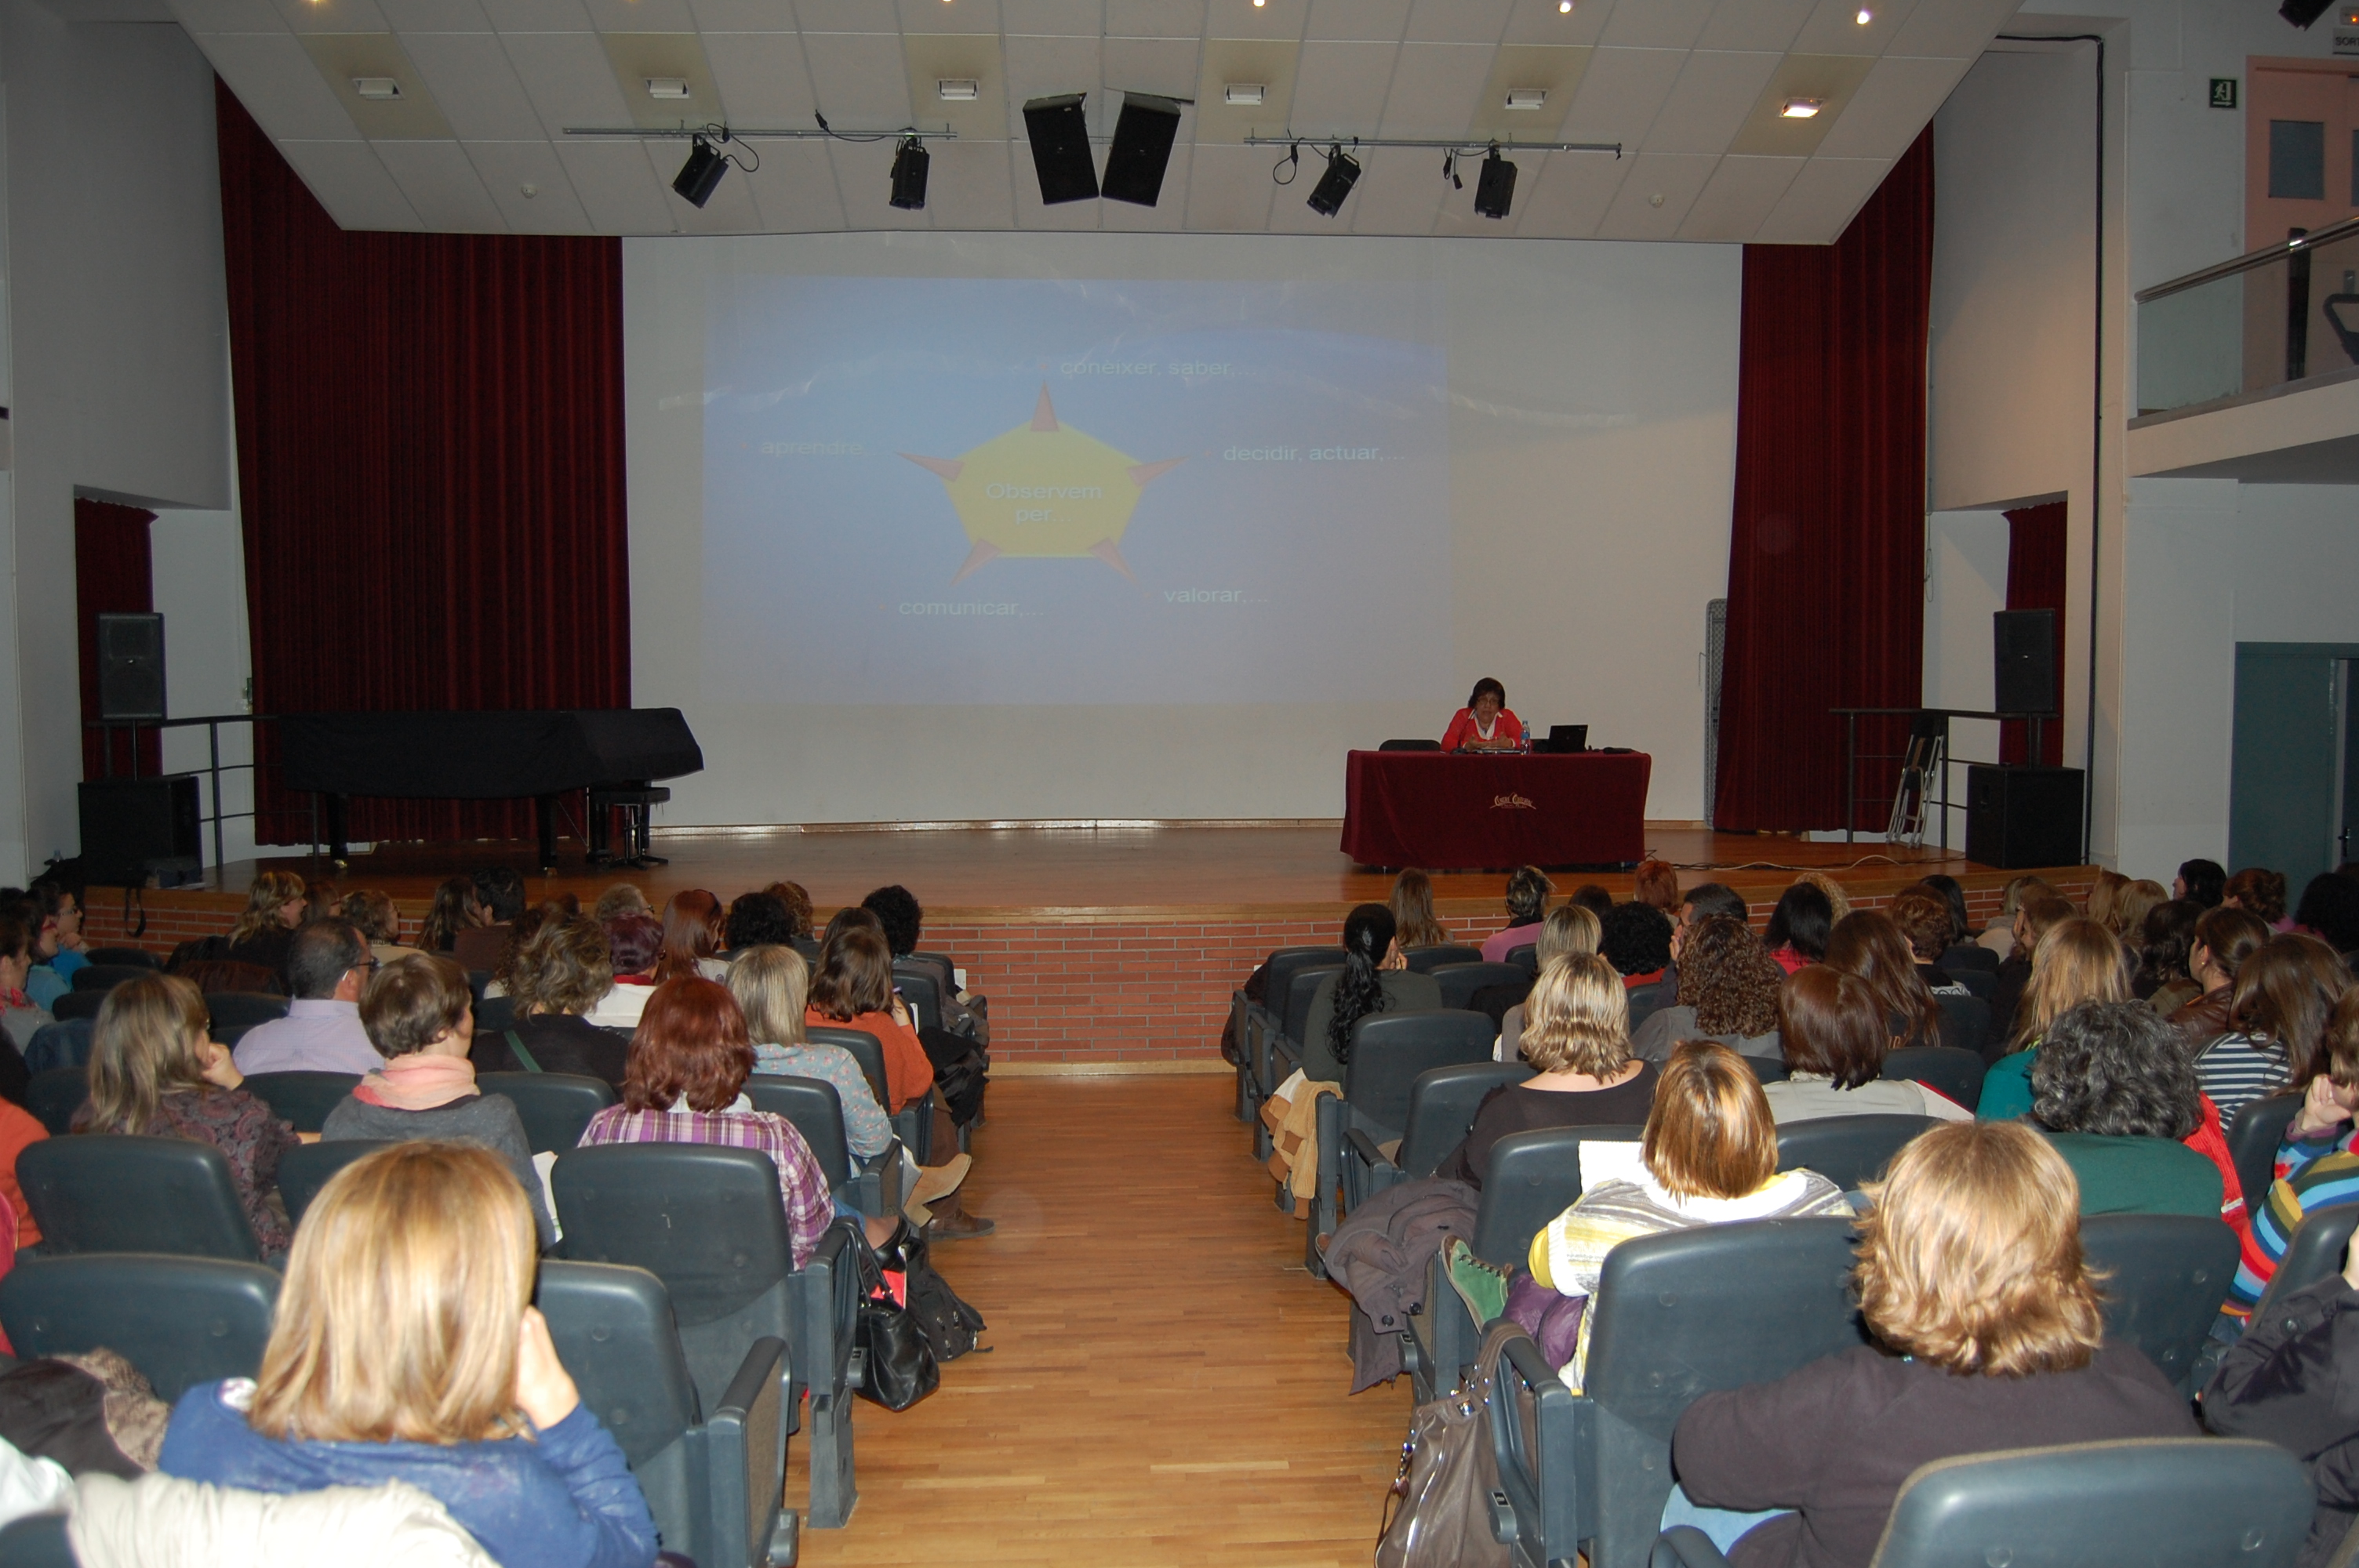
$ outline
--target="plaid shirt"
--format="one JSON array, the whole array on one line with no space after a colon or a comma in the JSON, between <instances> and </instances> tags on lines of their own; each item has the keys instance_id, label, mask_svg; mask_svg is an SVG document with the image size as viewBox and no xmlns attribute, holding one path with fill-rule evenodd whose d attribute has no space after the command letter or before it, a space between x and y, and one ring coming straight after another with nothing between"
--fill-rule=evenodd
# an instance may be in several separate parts
<instances>
[{"instance_id":1,"label":"plaid shirt","mask_svg":"<svg viewBox=\"0 0 2359 1568\"><path fill-rule=\"evenodd\" d=\"M824 1176L799 1131L784 1117L751 1109L742 1095L734 1106L716 1112L698 1112L679 1105L669 1111L632 1110L619 1104L599 1111L590 1121L580 1141L582 1146L636 1142L696 1142L754 1150L768 1154L777 1167L790 1238L794 1267L804 1266L834 1217L833 1199Z\"/></svg>"}]
</instances>

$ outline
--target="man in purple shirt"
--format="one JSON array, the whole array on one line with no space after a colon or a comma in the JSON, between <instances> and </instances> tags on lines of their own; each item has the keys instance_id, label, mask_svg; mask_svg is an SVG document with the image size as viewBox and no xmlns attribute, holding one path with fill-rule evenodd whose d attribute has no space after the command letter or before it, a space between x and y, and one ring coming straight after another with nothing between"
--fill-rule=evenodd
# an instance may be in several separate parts
<instances>
[{"instance_id":1,"label":"man in purple shirt","mask_svg":"<svg viewBox=\"0 0 2359 1568\"><path fill-rule=\"evenodd\" d=\"M358 1000L376 966L368 940L349 922L331 918L303 926L293 938L287 967L297 993L287 1017L256 1026L241 1038L232 1054L238 1070L247 1075L300 1070L364 1074L382 1068L384 1061L368 1039L359 1018Z\"/></svg>"}]
</instances>

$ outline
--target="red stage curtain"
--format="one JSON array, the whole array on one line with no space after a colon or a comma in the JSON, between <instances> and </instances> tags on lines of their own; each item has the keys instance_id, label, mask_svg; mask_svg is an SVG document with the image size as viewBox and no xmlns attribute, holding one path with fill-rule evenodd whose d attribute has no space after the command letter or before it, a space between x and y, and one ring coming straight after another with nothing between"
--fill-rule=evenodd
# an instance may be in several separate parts
<instances>
[{"instance_id":1,"label":"red stage curtain","mask_svg":"<svg viewBox=\"0 0 2359 1568\"><path fill-rule=\"evenodd\" d=\"M1931 132L1929 126L1833 246L1745 246L1738 429L1715 820L1723 829L1828 829L1843 826L1843 729L1831 707L1911 707L1921 701L1926 363L1934 212ZM1859 827L1884 827L1897 764L1862 765ZM1861 752L1899 752L1908 727L1905 719L1861 721Z\"/></svg>"},{"instance_id":2,"label":"red stage curtain","mask_svg":"<svg viewBox=\"0 0 2359 1568\"><path fill-rule=\"evenodd\" d=\"M2067 517L2067 503L2060 502L2006 512L2010 533L2006 606L2009 611L2048 609L2055 611L2053 668L2058 674L2060 711L2064 654ZM2002 723L2000 762L2012 763L2028 761L2028 723L2017 721ZM2042 756L2035 760L2047 765L2061 765L2064 724L2060 719L2042 724Z\"/></svg>"},{"instance_id":3,"label":"red stage curtain","mask_svg":"<svg viewBox=\"0 0 2359 1568\"><path fill-rule=\"evenodd\" d=\"M100 665L96 618L103 613L143 613L153 610L150 525L156 514L133 507L79 498L75 501L75 558L81 711L84 722L100 718ZM95 779L106 775L108 737L97 730L83 730L83 778ZM145 730L139 734L137 766L143 775L160 773L160 735ZM114 770L128 773L134 762L128 732L117 731L112 734Z\"/></svg>"},{"instance_id":4,"label":"red stage curtain","mask_svg":"<svg viewBox=\"0 0 2359 1568\"><path fill-rule=\"evenodd\" d=\"M216 89L236 424L257 712L627 707L630 678L624 453L621 256L618 240L342 232L322 210L225 86ZM529 803L361 802L350 821L354 838L454 839L528 836ZM278 789L266 726L257 828L264 842L303 842L310 832L310 800Z\"/></svg>"}]
</instances>

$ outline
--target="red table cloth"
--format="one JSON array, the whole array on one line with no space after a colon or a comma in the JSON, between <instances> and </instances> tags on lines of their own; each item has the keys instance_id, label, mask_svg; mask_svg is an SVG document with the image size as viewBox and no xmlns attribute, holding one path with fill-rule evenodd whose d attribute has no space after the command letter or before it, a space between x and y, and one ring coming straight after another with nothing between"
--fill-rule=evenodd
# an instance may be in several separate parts
<instances>
[{"instance_id":1,"label":"red table cloth","mask_svg":"<svg viewBox=\"0 0 2359 1568\"><path fill-rule=\"evenodd\" d=\"M1346 810L1341 848L1361 865L1440 870L1635 863L1645 855L1644 816L1652 759L1647 753L1480 754L1353 751L1348 754Z\"/></svg>"}]
</instances>

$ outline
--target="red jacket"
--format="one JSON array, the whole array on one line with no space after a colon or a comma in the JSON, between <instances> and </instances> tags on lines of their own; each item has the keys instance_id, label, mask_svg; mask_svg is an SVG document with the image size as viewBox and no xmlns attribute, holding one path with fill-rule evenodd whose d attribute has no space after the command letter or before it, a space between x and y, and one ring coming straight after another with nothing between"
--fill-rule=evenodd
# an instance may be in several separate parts
<instances>
[{"instance_id":1,"label":"red jacket","mask_svg":"<svg viewBox=\"0 0 2359 1568\"><path fill-rule=\"evenodd\" d=\"M1452 719L1442 741L1442 751L1455 752L1471 741L1480 739L1472 709L1462 708ZM1503 708L1495 720L1491 739L1494 742L1504 741L1520 744L1525 737L1520 722L1511 710Z\"/></svg>"}]
</instances>

